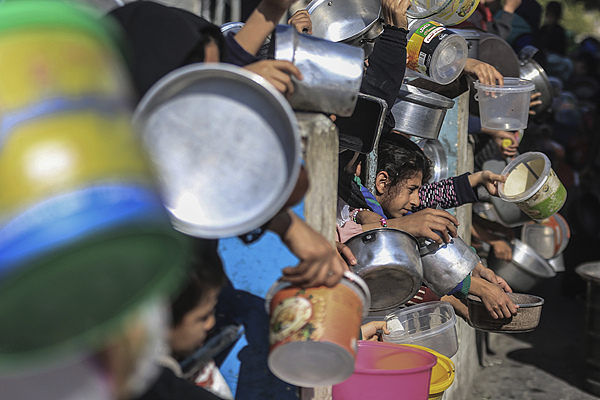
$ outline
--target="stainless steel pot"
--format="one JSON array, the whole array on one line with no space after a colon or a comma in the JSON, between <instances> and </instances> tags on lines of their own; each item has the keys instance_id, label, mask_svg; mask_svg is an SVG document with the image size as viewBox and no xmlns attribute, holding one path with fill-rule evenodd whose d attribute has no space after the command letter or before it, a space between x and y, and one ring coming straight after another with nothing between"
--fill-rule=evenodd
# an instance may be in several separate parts
<instances>
[{"instance_id":1,"label":"stainless steel pot","mask_svg":"<svg viewBox=\"0 0 600 400\"><path fill-rule=\"evenodd\" d=\"M372 53L375 40L383 31L383 20L381 16L381 2L377 0L312 0L306 8L311 17L314 36L336 42L340 42L363 48L365 59Z\"/></svg>"},{"instance_id":2,"label":"stainless steel pot","mask_svg":"<svg viewBox=\"0 0 600 400\"><path fill-rule=\"evenodd\" d=\"M511 246L513 254L512 261L509 262L496 258L492 252L488 258L488 267L493 270L496 274L504 278L514 291L527 292L539 282L543 279L551 278L556 276L556 272L548 262L538 254L535 250L516 238Z\"/></svg>"},{"instance_id":3,"label":"stainless steel pot","mask_svg":"<svg viewBox=\"0 0 600 400\"><path fill-rule=\"evenodd\" d=\"M445 150L440 141L435 139L421 139L416 144L422 149L425 154L433 163L431 174L432 177L430 182L438 182L444 179L448 178L448 165Z\"/></svg>"},{"instance_id":4,"label":"stainless steel pot","mask_svg":"<svg viewBox=\"0 0 600 400\"><path fill-rule=\"evenodd\" d=\"M365 232L352 238L345 243L352 251L357 260L357 264L351 267L352 271L361 277L366 283L371 293L371 311L389 310L405 303L415 295L421 286L422 282L423 270L416 239L409 234L399 230L388 228L379 228Z\"/></svg>"},{"instance_id":5,"label":"stainless steel pot","mask_svg":"<svg viewBox=\"0 0 600 400\"><path fill-rule=\"evenodd\" d=\"M290 105L296 110L315 111L345 117L350 117L356 105L362 80L364 63L362 49L341 43L336 43L312 36L298 33L291 25L278 25L275 32L275 59L291 61L303 74L304 79L299 81L292 77L294 84L294 91L288 98Z\"/></svg>"},{"instance_id":6,"label":"stainless steel pot","mask_svg":"<svg viewBox=\"0 0 600 400\"><path fill-rule=\"evenodd\" d=\"M434 92L411 85L403 84L398 94L394 104L391 110L395 120L395 124L394 129L400 132L414 136L430 139L437 139L447 110L453 107L455 102L447 97L438 94Z\"/></svg>"},{"instance_id":7,"label":"stainless steel pot","mask_svg":"<svg viewBox=\"0 0 600 400\"><path fill-rule=\"evenodd\" d=\"M164 202L175 228L190 235L208 238L218 238L236 236L256 229L272 218L284 205L296 184L300 166L300 137L295 116L286 99L262 77L244 69L227 64L211 64L197 63L175 70L156 83L146 94L138 105L133 118L142 140L157 171Z\"/></svg>"},{"instance_id":8,"label":"stainless steel pot","mask_svg":"<svg viewBox=\"0 0 600 400\"><path fill-rule=\"evenodd\" d=\"M531 109L538 114L549 110L552 105L554 94L553 88L545 71L540 65L539 63L532 58L538 50L531 46L527 46L519 53L520 63L520 77L532 81L535 86L535 91L541 93L541 96L537 99L543 102Z\"/></svg>"},{"instance_id":9,"label":"stainless steel pot","mask_svg":"<svg viewBox=\"0 0 600 400\"><path fill-rule=\"evenodd\" d=\"M428 238L419 238L419 250L423 267L423 278L428 287L437 295L441 297L447 294L466 278L480 261L479 257L460 237L454 237L448 244L440 245Z\"/></svg>"}]
</instances>

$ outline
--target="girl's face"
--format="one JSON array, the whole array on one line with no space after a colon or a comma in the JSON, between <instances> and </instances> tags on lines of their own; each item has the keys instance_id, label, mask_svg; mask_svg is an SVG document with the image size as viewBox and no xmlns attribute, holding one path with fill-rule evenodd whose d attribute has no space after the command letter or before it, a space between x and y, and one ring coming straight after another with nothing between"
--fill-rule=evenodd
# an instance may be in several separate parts
<instances>
[{"instance_id":1,"label":"girl's face","mask_svg":"<svg viewBox=\"0 0 600 400\"><path fill-rule=\"evenodd\" d=\"M399 182L392 186L389 185L389 175L385 172L379 172L376 183L378 194L376 197L386 215L391 218L397 218L405 215L420 204L418 191L422 183L422 172L417 172L413 177Z\"/></svg>"},{"instance_id":2,"label":"girl's face","mask_svg":"<svg viewBox=\"0 0 600 400\"><path fill-rule=\"evenodd\" d=\"M216 322L214 311L220 290L216 288L207 292L196 307L184 315L179 325L171 329L169 342L173 355L177 358L184 358L192 354L198 348L202 346L209 330L213 328Z\"/></svg>"}]
</instances>

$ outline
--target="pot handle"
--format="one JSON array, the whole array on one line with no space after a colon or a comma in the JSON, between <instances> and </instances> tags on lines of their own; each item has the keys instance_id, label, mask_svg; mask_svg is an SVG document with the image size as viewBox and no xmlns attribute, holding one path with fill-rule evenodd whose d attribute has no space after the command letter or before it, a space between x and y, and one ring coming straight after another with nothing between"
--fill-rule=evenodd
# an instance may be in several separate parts
<instances>
[{"instance_id":1,"label":"pot handle","mask_svg":"<svg viewBox=\"0 0 600 400\"><path fill-rule=\"evenodd\" d=\"M361 238L364 244L369 243L375 241L377 238L377 233L370 233Z\"/></svg>"}]
</instances>

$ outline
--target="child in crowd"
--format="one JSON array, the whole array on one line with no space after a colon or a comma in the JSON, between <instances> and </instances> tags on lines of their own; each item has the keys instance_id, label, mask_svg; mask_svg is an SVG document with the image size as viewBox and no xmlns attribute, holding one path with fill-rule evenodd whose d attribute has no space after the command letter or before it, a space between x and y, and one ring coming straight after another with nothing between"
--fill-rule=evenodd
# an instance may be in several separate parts
<instances>
[{"instance_id":1,"label":"child in crowd","mask_svg":"<svg viewBox=\"0 0 600 400\"><path fill-rule=\"evenodd\" d=\"M418 237L428 237L439 243L450 241L450 237L456 237L458 220L445 210L429 208L439 206L447 208L478 201L473 188L482 183L492 195L497 193L496 182L505 180L502 176L485 171L474 174L466 174L422 187L422 182L429 179L431 162L414 142L400 134L392 134L383 138L379 145L378 164L375 182L375 196L359 183L360 163L354 158L349 163L341 157L342 170L339 177L338 240L343 241L364 231L384 226L399 229ZM468 276L457 288L455 295L463 297L470 293L481 297L492 318L510 317L516 313L517 307L508 297L503 290L511 291L507 284L490 270L479 264L474 270L472 276ZM458 309L459 316L467 317L466 310Z\"/></svg>"},{"instance_id":2,"label":"child in crowd","mask_svg":"<svg viewBox=\"0 0 600 400\"><path fill-rule=\"evenodd\" d=\"M171 303L171 326L167 336L167 348L162 349L156 361L161 367L160 376L147 392L140 396L137 400L172 399L219 399L215 395L189 381L183 379L183 375L179 362L189 356L202 345L206 338L208 332L215 326L215 308L220 291L227 281L220 258L217 252L217 241L194 239L192 253L191 264L181 289ZM220 394L224 398L233 398L223 379Z\"/></svg>"}]
</instances>

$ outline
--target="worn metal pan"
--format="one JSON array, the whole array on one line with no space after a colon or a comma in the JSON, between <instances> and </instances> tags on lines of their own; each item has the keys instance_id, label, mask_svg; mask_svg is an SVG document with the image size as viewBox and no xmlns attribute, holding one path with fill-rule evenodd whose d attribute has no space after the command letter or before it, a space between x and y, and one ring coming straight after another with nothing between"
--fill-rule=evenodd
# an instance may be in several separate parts
<instances>
[{"instance_id":1,"label":"worn metal pan","mask_svg":"<svg viewBox=\"0 0 600 400\"><path fill-rule=\"evenodd\" d=\"M416 239L411 235L402 231L390 228L379 228L364 232L348 240L345 244L351 249L357 260L357 264L351 267L352 271L362 278L366 283L371 293L371 311L390 310L405 303L415 295L422 285L423 269Z\"/></svg>"},{"instance_id":2,"label":"worn metal pan","mask_svg":"<svg viewBox=\"0 0 600 400\"><path fill-rule=\"evenodd\" d=\"M193 64L174 71L161 79L143 97L134 114L134 121L157 172L164 200L175 228L190 235L207 238L219 238L240 235L262 226L280 210L293 190L299 173L300 161L300 138L294 113L285 98L260 76L244 69L226 64Z\"/></svg>"},{"instance_id":3,"label":"worn metal pan","mask_svg":"<svg viewBox=\"0 0 600 400\"><path fill-rule=\"evenodd\" d=\"M479 297L471 295L467 296L467 303L469 314L469 319L472 325L477 329L490 332L515 333L521 333L533 331L538 325L540 320L544 299L540 297L532 295L519 293L507 293L508 297L519 307L516 315L509 318L505 318L493 319L487 310Z\"/></svg>"}]
</instances>

